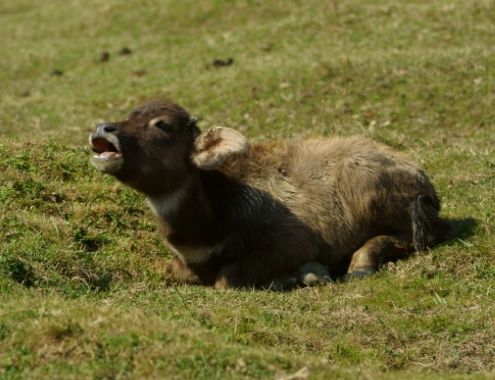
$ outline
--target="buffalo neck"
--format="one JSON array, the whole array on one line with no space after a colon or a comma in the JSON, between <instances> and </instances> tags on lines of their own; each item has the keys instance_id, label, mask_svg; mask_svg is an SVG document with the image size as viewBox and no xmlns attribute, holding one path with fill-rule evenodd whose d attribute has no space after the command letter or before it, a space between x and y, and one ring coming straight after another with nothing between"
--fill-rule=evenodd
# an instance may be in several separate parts
<instances>
[{"instance_id":1,"label":"buffalo neck","mask_svg":"<svg viewBox=\"0 0 495 380\"><path fill-rule=\"evenodd\" d=\"M148 202L159 221L163 232L170 243L175 246L185 245L192 246L211 245L217 243L218 235L216 229L215 218L208 198L203 186L199 173L196 173L185 180L180 186L173 190L162 195L147 196Z\"/></svg>"}]
</instances>

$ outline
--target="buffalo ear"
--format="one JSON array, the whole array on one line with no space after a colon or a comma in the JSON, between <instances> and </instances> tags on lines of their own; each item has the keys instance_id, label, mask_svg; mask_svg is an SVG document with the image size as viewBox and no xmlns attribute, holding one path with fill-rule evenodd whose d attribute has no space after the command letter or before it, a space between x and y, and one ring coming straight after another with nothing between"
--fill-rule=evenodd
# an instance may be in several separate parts
<instances>
[{"instance_id":1,"label":"buffalo ear","mask_svg":"<svg viewBox=\"0 0 495 380\"><path fill-rule=\"evenodd\" d=\"M193 162L200 168L204 170L214 170L218 168L227 160L236 155L241 154L247 151L249 145L245 137L240 133L230 128L218 127L214 127L199 135L196 140L192 157Z\"/></svg>"}]
</instances>

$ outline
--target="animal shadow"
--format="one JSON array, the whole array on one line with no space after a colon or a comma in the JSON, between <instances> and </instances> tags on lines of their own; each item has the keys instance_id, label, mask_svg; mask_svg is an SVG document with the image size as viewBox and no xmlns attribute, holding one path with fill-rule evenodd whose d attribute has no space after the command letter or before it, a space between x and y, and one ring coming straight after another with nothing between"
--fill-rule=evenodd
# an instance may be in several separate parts
<instances>
[{"instance_id":1,"label":"animal shadow","mask_svg":"<svg viewBox=\"0 0 495 380\"><path fill-rule=\"evenodd\" d=\"M456 240L461 239L459 240L464 240L468 239L475 234L475 232L479 224L479 221L471 217L465 218L458 218L448 219L451 226L451 231L445 242L447 244L451 243Z\"/></svg>"}]
</instances>

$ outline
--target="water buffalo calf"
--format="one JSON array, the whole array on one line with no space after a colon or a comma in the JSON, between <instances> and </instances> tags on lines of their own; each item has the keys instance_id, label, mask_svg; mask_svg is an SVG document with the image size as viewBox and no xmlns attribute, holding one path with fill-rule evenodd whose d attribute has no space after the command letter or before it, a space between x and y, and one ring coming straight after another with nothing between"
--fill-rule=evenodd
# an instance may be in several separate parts
<instances>
[{"instance_id":1,"label":"water buffalo calf","mask_svg":"<svg viewBox=\"0 0 495 380\"><path fill-rule=\"evenodd\" d=\"M257 143L249 143L242 134L232 129L217 127L201 132L196 125L196 120L180 106L170 101L155 101L137 108L123 121L99 124L89 138L95 155L90 159L96 168L144 194L160 225L169 247L176 255L169 268L171 278L177 282L210 285L220 288L276 285L284 287L302 283L312 283L342 274L358 275L372 273L384 262L404 257L414 251L422 251L443 240L449 229L449 224L439 217L440 203L433 186L420 168L401 154L388 147L360 137L317 138Z\"/></svg>"}]
</instances>

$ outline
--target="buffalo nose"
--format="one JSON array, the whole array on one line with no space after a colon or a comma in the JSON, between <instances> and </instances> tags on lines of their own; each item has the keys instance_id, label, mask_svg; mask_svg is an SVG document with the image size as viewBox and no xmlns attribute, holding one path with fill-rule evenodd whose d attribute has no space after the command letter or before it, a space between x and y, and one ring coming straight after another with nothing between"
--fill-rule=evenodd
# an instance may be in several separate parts
<instances>
[{"instance_id":1,"label":"buffalo nose","mask_svg":"<svg viewBox=\"0 0 495 380\"><path fill-rule=\"evenodd\" d=\"M108 123L100 123L102 124L98 124L96 127L97 132L102 133L112 133L116 131L116 129L112 124Z\"/></svg>"}]
</instances>

